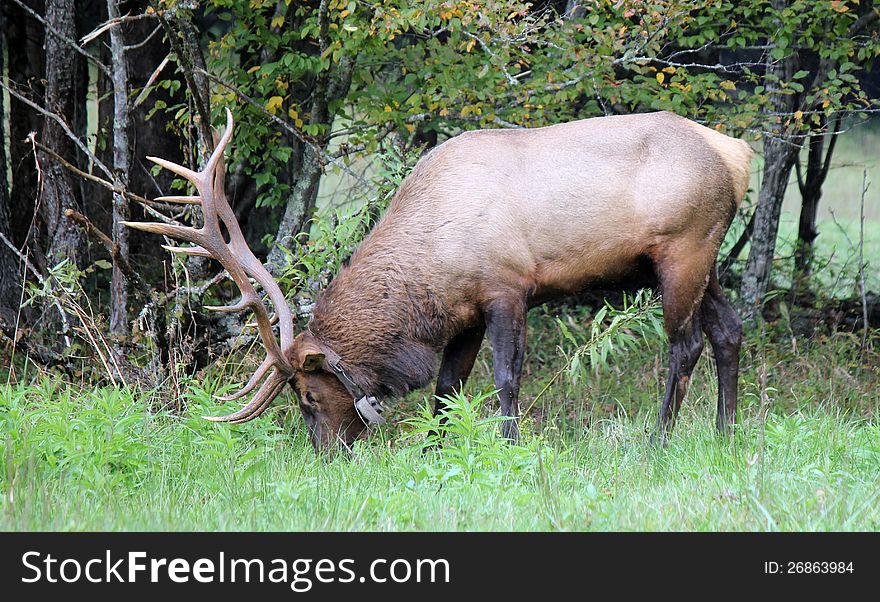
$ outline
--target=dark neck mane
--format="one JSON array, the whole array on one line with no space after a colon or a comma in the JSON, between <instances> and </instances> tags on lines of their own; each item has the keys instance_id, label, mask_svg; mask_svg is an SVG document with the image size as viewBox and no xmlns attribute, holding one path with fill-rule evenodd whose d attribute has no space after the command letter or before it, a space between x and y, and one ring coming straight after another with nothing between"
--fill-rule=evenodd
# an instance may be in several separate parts
<instances>
[{"instance_id":1,"label":"dark neck mane","mask_svg":"<svg viewBox=\"0 0 880 602\"><path fill-rule=\"evenodd\" d=\"M383 249L379 232L374 232L351 259L350 265L341 271L316 302L309 328L318 341L339 355L343 367L350 376L367 394L379 397L396 397L428 384L434 375L437 354L444 343L445 313L438 298L434 295L416 265L425 265L416 258L409 257L406 266L392 248Z\"/></svg>"}]
</instances>

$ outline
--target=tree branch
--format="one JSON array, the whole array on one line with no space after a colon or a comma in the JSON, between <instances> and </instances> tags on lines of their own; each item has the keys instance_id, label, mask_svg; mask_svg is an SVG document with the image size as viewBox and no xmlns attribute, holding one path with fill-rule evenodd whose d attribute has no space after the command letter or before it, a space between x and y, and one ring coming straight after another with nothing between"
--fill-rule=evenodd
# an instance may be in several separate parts
<instances>
[{"instance_id":1,"label":"tree branch","mask_svg":"<svg viewBox=\"0 0 880 602\"><path fill-rule=\"evenodd\" d=\"M64 214L82 227L90 237L95 239L102 244L114 261L132 284L134 284L138 291L149 298L153 291L133 268L127 259L122 256L119 249L119 245L115 243L104 233L98 228L84 215L72 209L67 209Z\"/></svg>"},{"instance_id":2,"label":"tree branch","mask_svg":"<svg viewBox=\"0 0 880 602\"><path fill-rule=\"evenodd\" d=\"M839 133L840 124L842 117L839 112L836 116L835 121L828 148L826 153L821 171L821 176L820 181L824 182L829 171L832 157Z\"/></svg>"}]
</instances>

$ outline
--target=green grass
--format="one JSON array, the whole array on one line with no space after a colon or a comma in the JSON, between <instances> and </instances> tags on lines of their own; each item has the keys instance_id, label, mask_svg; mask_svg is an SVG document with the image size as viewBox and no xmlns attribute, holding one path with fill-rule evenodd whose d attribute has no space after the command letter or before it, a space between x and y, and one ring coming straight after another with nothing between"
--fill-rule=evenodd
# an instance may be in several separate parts
<instances>
[{"instance_id":1,"label":"green grass","mask_svg":"<svg viewBox=\"0 0 880 602\"><path fill-rule=\"evenodd\" d=\"M579 383L558 382L525 418L521 445L509 445L498 438L484 349L467 396L457 399L443 450L426 452L424 431L432 426L425 392L413 394L392 409L396 424L355 445L353 457L315 458L296 413L278 403L273 417L238 426L217 425L198 418L212 405L211 390L193 382L186 389L187 415L180 417L144 409L155 401L150 393L108 387L86 388L44 376L29 384L0 386L0 494L0 530L875 530L880 528L880 424L877 420L879 371L876 352L860 359L857 337L837 334L800 343L768 344L769 336L753 334L744 353L741 422L732 438L719 437L713 432L715 386L711 361L703 357L674 433L665 447L649 443L662 385L662 342L653 342L613 354L606 369L588 371ZM535 317L522 402L526 407L563 360L554 347L566 342L539 312ZM575 329L579 314L561 315ZM773 337L785 341L784 326Z\"/></svg>"}]
</instances>

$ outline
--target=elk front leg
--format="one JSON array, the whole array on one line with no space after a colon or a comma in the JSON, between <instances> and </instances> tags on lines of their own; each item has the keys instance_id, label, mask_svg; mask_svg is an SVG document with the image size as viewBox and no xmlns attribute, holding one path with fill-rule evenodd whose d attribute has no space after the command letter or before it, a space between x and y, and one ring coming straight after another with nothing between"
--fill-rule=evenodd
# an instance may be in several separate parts
<instances>
[{"instance_id":1,"label":"elk front leg","mask_svg":"<svg viewBox=\"0 0 880 602\"><path fill-rule=\"evenodd\" d=\"M435 405L434 414L438 416L445 407L444 397L455 394L461 390L466 382L471 372L480 348L485 332L485 325L463 331L451 339L444 349L442 360L435 390Z\"/></svg>"},{"instance_id":2,"label":"elk front leg","mask_svg":"<svg viewBox=\"0 0 880 602\"><path fill-rule=\"evenodd\" d=\"M500 400L502 414L510 418L501 423L502 435L513 442L517 441L519 436L517 421L518 413L518 396L526 339L526 317L527 309L523 299L495 299L485 310L487 330L493 353L494 380Z\"/></svg>"}]
</instances>

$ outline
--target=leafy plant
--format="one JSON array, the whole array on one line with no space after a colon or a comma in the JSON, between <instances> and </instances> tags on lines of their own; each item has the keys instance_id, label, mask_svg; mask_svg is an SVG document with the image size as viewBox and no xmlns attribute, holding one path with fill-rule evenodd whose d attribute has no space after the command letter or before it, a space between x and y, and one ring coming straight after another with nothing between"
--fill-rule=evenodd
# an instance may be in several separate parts
<instances>
[{"instance_id":1,"label":"leafy plant","mask_svg":"<svg viewBox=\"0 0 880 602\"><path fill-rule=\"evenodd\" d=\"M497 415L481 416L488 400L493 399L498 391L490 390L471 397L461 393L443 398L446 406L435 416L429 404L424 405L417 416L403 422L409 429L409 439L419 435L425 436L421 444L426 459L412 475L413 483L426 481L437 484L460 483L502 487L510 481L536 477L541 467L542 458L556 457L558 453L550 448L540 437L529 437L526 442L513 443L499 436L497 425L507 417Z\"/></svg>"},{"instance_id":2,"label":"leafy plant","mask_svg":"<svg viewBox=\"0 0 880 602\"><path fill-rule=\"evenodd\" d=\"M572 322L568 323L556 317L556 323L564 339L573 346L573 350L560 347L559 351L566 359L565 364L548 381L529 406L523 412L524 417L546 392L562 375L566 374L571 385L575 386L591 370L596 371L605 366L611 352L630 350L649 334L664 339L665 335L662 319L662 308L659 298L648 289L639 290L632 298L624 296L624 306L620 309L616 309L607 303L597 311L588 328L588 332L584 333Z\"/></svg>"}]
</instances>

